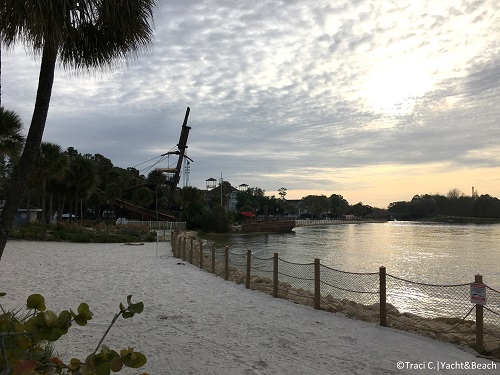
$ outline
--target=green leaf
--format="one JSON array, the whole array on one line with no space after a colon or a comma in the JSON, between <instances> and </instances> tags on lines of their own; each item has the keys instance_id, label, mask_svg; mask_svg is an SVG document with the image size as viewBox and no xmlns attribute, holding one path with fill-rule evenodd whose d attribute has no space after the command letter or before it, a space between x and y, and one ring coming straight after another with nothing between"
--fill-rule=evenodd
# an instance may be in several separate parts
<instances>
[{"instance_id":1,"label":"green leaf","mask_svg":"<svg viewBox=\"0 0 500 375\"><path fill-rule=\"evenodd\" d=\"M145 365L147 361L147 359L142 353L138 352L132 352L123 357L123 364L128 367L133 368L139 368Z\"/></svg>"},{"instance_id":2,"label":"green leaf","mask_svg":"<svg viewBox=\"0 0 500 375\"><path fill-rule=\"evenodd\" d=\"M86 318L80 315L76 315L74 318L76 324L80 326L86 326L88 322Z\"/></svg>"},{"instance_id":3,"label":"green leaf","mask_svg":"<svg viewBox=\"0 0 500 375\"><path fill-rule=\"evenodd\" d=\"M133 317L135 315L134 313L129 311L126 311L122 313L123 318L125 319Z\"/></svg>"},{"instance_id":4,"label":"green leaf","mask_svg":"<svg viewBox=\"0 0 500 375\"><path fill-rule=\"evenodd\" d=\"M65 334L66 333L62 331L61 328L55 327L50 329L49 329L42 334L44 339L45 339L48 341L56 341L60 339L63 334Z\"/></svg>"},{"instance_id":5,"label":"green leaf","mask_svg":"<svg viewBox=\"0 0 500 375\"><path fill-rule=\"evenodd\" d=\"M67 310L63 310L59 315L57 320L56 325L61 327L63 326L67 326L67 327L71 326L71 322L72 316Z\"/></svg>"},{"instance_id":6,"label":"green leaf","mask_svg":"<svg viewBox=\"0 0 500 375\"><path fill-rule=\"evenodd\" d=\"M95 370L95 356L94 354L90 354L86 359L84 364L81 367L81 369L82 375L92 374Z\"/></svg>"},{"instance_id":7,"label":"green leaf","mask_svg":"<svg viewBox=\"0 0 500 375\"><path fill-rule=\"evenodd\" d=\"M127 298L127 304L130 305L131 303L131 301L132 295L128 295Z\"/></svg>"},{"instance_id":8,"label":"green leaf","mask_svg":"<svg viewBox=\"0 0 500 375\"><path fill-rule=\"evenodd\" d=\"M129 305L129 311L135 313L135 314L139 314L143 312L144 308L144 306L143 302L139 302L139 303Z\"/></svg>"},{"instance_id":9,"label":"green leaf","mask_svg":"<svg viewBox=\"0 0 500 375\"><path fill-rule=\"evenodd\" d=\"M81 367L82 363L79 359L75 358L72 358L68 366L68 370L72 371L76 371L77 370Z\"/></svg>"},{"instance_id":10,"label":"green leaf","mask_svg":"<svg viewBox=\"0 0 500 375\"><path fill-rule=\"evenodd\" d=\"M116 357L112 359L110 363L110 367L111 371L115 372L119 372L123 367L123 359L120 357Z\"/></svg>"},{"instance_id":11,"label":"green leaf","mask_svg":"<svg viewBox=\"0 0 500 375\"><path fill-rule=\"evenodd\" d=\"M126 308L125 307L121 302L119 306L121 312L127 311L126 310Z\"/></svg>"},{"instance_id":12,"label":"green leaf","mask_svg":"<svg viewBox=\"0 0 500 375\"><path fill-rule=\"evenodd\" d=\"M111 371L110 372L110 367L109 363L105 362L103 362L96 366L96 371L97 375L109 375Z\"/></svg>"},{"instance_id":13,"label":"green leaf","mask_svg":"<svg viewBox=\"0 0 500 375\"><path fill-rule=\"evenodd\" d=\"M52 311L50 310L48 310L44 312L44 317L46 325L50 328L55 326L58 318L56 314Z\"/></svg>"},{"instance_id":14,"label":"green leaf","mask_svg":"<svg viewBox=\"0 0 500 375\"><path fill-rule=\"evenodd\" d=\"M17 347L24 350L29 349L32 345L31 341L29 338L29 337L22 335L16 337L16 341Z\"/></svg>"},{"instance_id":15,"label":"green leaf","mask_svg":"<svg viewBox=\"0 0 500 375\"><path fill-rule=\"evenodd\" d=\"M6 293L2 292L0 292L0 297L2 297L6 295Z\"/></svg>"},{"instance_id":16,"label":"green leaf","mask_svg":"<svg viewBox=\"0 0 500 375\"><path fill-rule=\"evenodd\" d=\"M90 310L88 305L85 303L81 303L78 308L78 314L86 318L86 320L91 320L93 315L93 314Z\"/></svg>"},{"instance_id":17,"label":"green leaf","mask_svg":"<svg viewBox=\"0 0 500 375\"><path fill-rule=\"evenodd\" d=\"M45 316L43 312L39 312L32 318L34 322L37 326L41 327L46 325L45 318Z\"/></svg>"},{"instance_id":18,"label":"green leaf","mask_svg":"<svg viewBox=\"0 0 500 375\"><path fill-rule=\"evenodd\" d=\"M27 308L30 309L35 309L41 311L45 311L46 307L45 304L45 300L43 296L39 294L33 294L28 297L27 302Z\"/></svg>"},{"instance_id":19,"label":"green leaf","mask_svg":"<svg viewBox=\"0 0 500 375\"><path fill-rule=\"evenodd\" d=\"M94 375L95 373L93 368L94 367L86 364L84 364L80 367L80 371L82 375Z\"/></svg>"}]
</instances>

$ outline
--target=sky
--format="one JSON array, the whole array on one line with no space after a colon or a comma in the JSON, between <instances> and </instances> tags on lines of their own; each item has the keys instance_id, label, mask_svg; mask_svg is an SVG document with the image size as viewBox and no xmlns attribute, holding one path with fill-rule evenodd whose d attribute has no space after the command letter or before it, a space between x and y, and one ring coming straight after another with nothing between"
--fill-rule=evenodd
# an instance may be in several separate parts
<instances>
[{"instance_id":1,"label":"sky","mask_svg":"<svg viewBox=\"0 0 500 375\"><path fill-rule=\"evenodd\" d=\"M242 184L260 188L278 197L277 189L285 186L288 199L297 199L310 194L340 194L351 204L359 203L385 208L392 202L411 199L416 194L445 194L455 188L470 196L473 186L478 193L500 197L500 4L497 0L476 1L364 0L338 1L304 0L235 2L227 0L183 1L160 1L155 17L153 45L134 59L108 70L86 73L58 69L43 141L76 148L80 153L100 153L122 168L135 167L146 174L161 154L176 148L186 108L190 106L188 152L191 159L190 173L180 180L204 190L208 179L221 177L236 187ZM2 48L2 105L19 113L27 129L30 122L36 93L39 60L19 46L7 51ZM154 167L167 167L178 162L171 156Z\"/></svg>"}]
</instances>

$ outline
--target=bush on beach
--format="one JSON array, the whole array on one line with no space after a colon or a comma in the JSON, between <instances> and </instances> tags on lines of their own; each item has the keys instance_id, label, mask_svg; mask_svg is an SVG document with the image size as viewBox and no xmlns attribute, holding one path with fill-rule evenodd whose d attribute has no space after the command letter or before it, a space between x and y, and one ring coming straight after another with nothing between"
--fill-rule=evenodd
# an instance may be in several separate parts
<instances>
[{"instance_id":1,"label":"bush on beach","mask_svg":"<svg viewBox=\"0 0 500 375\"><path fill-rule=\"evenodd\" d=\"M156 241L156 232L146 225L117 225L97 224L94 222L85 222L82 224L61 222L54 225L48 226L46 231L42 238L40 225L37 223L14 227L11 233L11 237L15 239L34 240L38 240L42 239L51 241L76 242L87 243L111 243L134 242L152 242Z\"/></svg>"},{"instance_id":2,"label":"bush on beach","mask_svg":"<svg viewBox=\"0 0 500 375\"><path fill-rule=\"evenodd\" d=\"M140 368L148 361L142 353L134 351L133 348L123 349L118 352L102 345L104 338L119 317L130 318L142 312L144 307L143 302L131 303L131 296L127 296L127 307L120 303L118 312L115 316L93 352L83 361L73 357L66 365L54 352L52 344L66 334L73 323L84 327L93 315L86 303L81 303L78 307L76 313L72 310L63 310L58 314L46 308L44 297L39 294L34 294L28 297L26 304L27 313L19 309L7 310L0 304L1 313L0 318L0 375L21 375L25 374L40 375L62 374L71 375L109 375L111 371L118 372L124 367ZM4 297L6 293L0 293L0 297Z\"/></svg>"}]
</instances>

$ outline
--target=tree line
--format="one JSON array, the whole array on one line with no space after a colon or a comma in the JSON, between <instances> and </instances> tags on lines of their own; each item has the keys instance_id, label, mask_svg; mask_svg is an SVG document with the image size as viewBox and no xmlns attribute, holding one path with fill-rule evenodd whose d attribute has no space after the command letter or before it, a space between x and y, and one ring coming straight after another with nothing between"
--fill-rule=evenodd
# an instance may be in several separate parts
<instances>
[{"instance_id":1,"label":"tree line","mask_svg":"<svg viewBox=\"0 0 500 375\"><path fill-rule=\"evenodd\" d=\"M231 223L243 220L241 212L247 211L257 216L270 216L290 218L333 219L350 215L357 218L377 218L418 219L439 216L448 216L490 218L500 218L500 200L489 195L466 196L457 189L452 189L446 196L437 194L415 195L411 201L400 201L391 203L386 210L359 203L351 204L341 195L308 195L297 202L286 200L287 189L283 187L278 190L279 197L267 196L264 190L258 187L250 187L244 191L237 191L237 201L234 210L226 210L230 193L233 189L227 181L214 190L222 189L222 202L220 190L213 195L194 187L186 187L172 191L167 178L161 171L152 170L146 177L133 167L121 168L113 165L111 160L100 154L81 154L72 146L63 151L59 145L43 141L34 162L20 207L38 207L42 209L41 219L42 229L54 216L61 220L63 213L68 213L68 220L114 220L118 217L126 217L141 220L141 215L123 211L116 203L116 199L124 199L140 207L162 212L175 211L180 221L186 221L189 229L220 232L227 231ZM4 199L8 185L24 140L19 126L11 129L9 135L3 131L2 141L5 145L0 160L0 199ZM168 198L173 194L172 201Z\"/></svg>"},{"instance_id":2,"label":"tree line","mask_svg":"<svg viewBox=\"0 0 500 375\"><path fill-rule=\"evenodd\" d=\"M447 217L462 217L494 219L500 219L500 200L488 194L480 195L467 196L457 189L451 189L447 195L433 194L416 195L409 201L400 201L391 203L388 208L387 212L395 218L412 219L419 219L442 216Z\"/></svg>"}]
</instances>

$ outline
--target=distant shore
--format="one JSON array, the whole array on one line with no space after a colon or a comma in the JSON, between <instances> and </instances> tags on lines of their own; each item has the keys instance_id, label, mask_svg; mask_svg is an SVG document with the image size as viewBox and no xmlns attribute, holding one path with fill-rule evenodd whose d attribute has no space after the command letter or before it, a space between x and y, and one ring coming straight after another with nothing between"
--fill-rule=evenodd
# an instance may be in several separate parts
<instances>
[{"instance_id":1,"label":"distant shore","mask_svg":"<svg viewBox=\"0 0 500 375\"><path fill-rule=\"evenodd\" d=\"M500 224L500 218L484 218L472 217L450 216L436 216L436 217L420 219L411 221L419 221L440 222L444 223L463 224Z\"/></svg>"}]
</instances>

